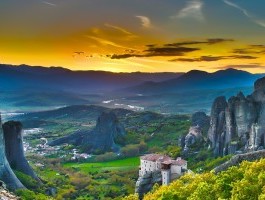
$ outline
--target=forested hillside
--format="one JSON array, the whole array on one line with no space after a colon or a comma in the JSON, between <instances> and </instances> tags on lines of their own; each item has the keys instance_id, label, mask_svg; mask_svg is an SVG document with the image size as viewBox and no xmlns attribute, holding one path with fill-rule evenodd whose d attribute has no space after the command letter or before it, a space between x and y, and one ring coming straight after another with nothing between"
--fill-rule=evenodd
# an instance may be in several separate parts
<instances>
[{"instance_id":1,"label":"forested hillside","mask_svg":"<svg viewBox=\"0 0 265 200\"><path fill-rule=\"evenodd\" d=\"M168 186L154 187L152 191L146 195L145 194L144 200L187 200L207 200L222 199L245 200L265 200L265 159L261 159L261 160L253 162L249 162L245 161L241 163L238 167L234 166L223 172L216 174L212 172L207 172L200 174L187 174L172 183ZM127 200L134 200L139 199L134 195L124 198Z\"/></svg>"}]
</instances>

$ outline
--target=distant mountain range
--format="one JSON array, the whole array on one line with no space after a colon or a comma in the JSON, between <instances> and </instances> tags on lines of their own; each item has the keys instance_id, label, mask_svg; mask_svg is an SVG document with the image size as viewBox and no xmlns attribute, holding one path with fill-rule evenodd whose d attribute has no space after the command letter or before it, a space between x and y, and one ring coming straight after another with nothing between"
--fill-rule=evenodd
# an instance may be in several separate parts
<instances>
[{"instance_id":1,"label":"distant mountain range","mask_svg":"<svg viewBox=\"0 0 265 200\"><path fill-rule=\"evenodd\" d=\"M2 102L0 110L8 112L25 112L47 110L70 105L99 105L111 108L120 108L139 107L149 110L165 113L191 113L195 111L202 110L208 112L212 102L217 96L223 95L228 97L235 94L239 91L249 94L251 93L253 84L257 79L263 77L265 74L252 74L245 71L230 69L222 70L212 73L194 70L186 73L143 73L139 72L129 73L116 73L101 71L72 71L68 69L57 67L35 67L24 65L16 66L0 64L0 102Z\"/></svg>"},{"instance_id":2,"label":"distant mountain range","mask_svg":"<svg viewBox=\"0 0 265 200\"><path fill-rule=\"evenodd\" d=\"M0 64L0 91L26 90L27 91L55 91L77 93L84 93L111 92L117 90L129 92L158 94L162 93L188 91L186 90L219 89L241 87L247 87L252 86L253 82L265 75L263 74L252 74L244 71L233 69L220 70L214 73L210 73L202 71L195 70L185 73L173 73L169 72L161 73L144 73L140 72L126 73L115 73L103 71L72 71L68 69L60 67L46 67L22 65L17 66Z\"/></svg>"},{"instance_id":3,"label":"distant mountain range","mask_svg":"<svg viewBox=\"0 0 265 200\"><path fill-rule=\"evenodd\" d=\"M108 92L126 87L138 85L147 81L151 81L158 82L163 81L181 76L184 73L143 73L139 72L127 73L115 73L103 71L71 71L71 70L59 67L52 67L48 68L46 67L21 65L17 66L0 64L0 91L20 90L37 91L60 91L78 93L87 93Z\"/></svg>"},{"instance_id":4,"label":"distant mountain range","mask_svg":"<svg viewBox=\"0 0 265 200\"><path fill-rule=\"evenodd\" d=\"M202 71L194 70L188 72L179 77L164 81L160 82L148 82L135 86L123 90L127 92L150 94L173 93L179 93L194 90L192 91L201 90L208 90L212 89L216 90L230 88L251 87L256 80L264 76L264 74L252 74L248 72L234 69L230 69L222 70L212 73Z\"/></svg>"}]
</instances>

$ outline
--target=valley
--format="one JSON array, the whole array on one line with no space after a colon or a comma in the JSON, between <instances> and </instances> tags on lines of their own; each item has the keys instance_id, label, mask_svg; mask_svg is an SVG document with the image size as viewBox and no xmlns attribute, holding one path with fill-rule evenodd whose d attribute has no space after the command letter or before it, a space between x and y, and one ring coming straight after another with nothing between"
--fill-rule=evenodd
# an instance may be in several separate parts
<instances>
[{"instance_id":1,"label":"valley","mask_svg":"<svg viewBox=\"0 0 265 200\"><path fill-rule=\"evenodd\" d=\"M68 92L44 92L22 91L15 94L8 90L1 96L4 105L1 109L3 122L10 121L19 121L23 126L23 144L25 153L30 165L43 183L43 185L38 184L36 180L18 170L14 170L16 176L28 190L19 190L15 193L23 199L27 200L33 197L40 200L50 198L59 199L117 199L132 198L129 196L135 192L135 185L139 174L140 156L148 154L155 154L168 155L174 159L180 156L187 161L189 170L197 174L207 173L231 158L231 153L217 154L212 149L219 147L218 152L221 152L222 132L218 130L213 133L217 136L211 136L209 131L215 126L215 120L218 115L215 106L220 113L225 111L216 97L221 96L225 100L241 91L246 94L251 94L253 90L251 85L243 84L228 88L222 86L214 88L208 87L189 89L190 83L181 82L180 87L186 88L185 90L171 91L163 89L155 91L136 91L141 93L135 93L129 89L125 92L119 89L105 94L85 94ZM261 75L252 76L241 71L237 72L255 79ZM227 145L233 146L236 142L234 137L233 143L228 141ZM152 182L154 188L161 182ZM191 79L198 72L191 72ZM241 92L236 98L243 99ZM241 152L245 149L236 149L235 151ZM263 96L253 92L259 97ZM189 73L184 77L190 77ZM208 84L212 84L210 78ZM222 70L221 74L227 72ZM212 75L207 73L207 77ZM215 73L213 77L219 74Z\"/></svg>"},{"instance_id":2,"label":"valley","mask_svg":"<svg viewBox=\"0 0 265 200\"><path fill-rule=\"evenodd\" d=\"M0 200L164 200L265 200L265 28L265 1L223 0L216 1L210 0L76 0L2 0L0 4L0 190Z\"/></svg>"},{"instance_id":3,"label":"valley","mask_svg":"<svg viewBox=\"0 0 265 200\"><path fill-rule=\"evenodd\" d=\"M112 109L99 106L71 106L48 111L42 111L31 113L26 113L22 115L9 116L8 120L17 120L21 121L24 127L24 145L26 148L26 154L31 165L42 180L48 183L45 187L37 189L33 187L28 183L31 179L26 179L23 183L29 189L34 191L36 196L40 194L38 192L44 193L48 186L56 189L55 199L69 198L70 199L121 199L125 196L134 193L135 183L138 177L139 156L148 153L165 153L175 157L181 155L180 139L188 133L188 130L191 125L191 115L164 115L147 111L134 111L123 109ZM65 136L79 130L92 130L96 123L97 118L101 113L108 111L114 112L118 117L119 121L124 125L127 134L121 141L117 141L121 151L115 153L111 152L95 152L93 153L87 152L88 158L79 155L85 154L85 146L79 146L68 144L52 147L48 145L44 145L47 141L52 141ZM191 169L196 171L211 169L229 158L214 161L209 151L201 154L195 155L191 158L187 157ZM28 195L21 192L22 197ZM119 186L123 186L122 191ZM206 131L203 136L206 137Z\"/></svg>"},{"instance_id":4,"label":"valley","mask_svg":"<svg viewBox=\"0 0 265 200\"><path fill-rule=\"evenodd\" d=\"M187 128L190 124L188 115L163 115L147 111L143 112L138 112L122 109L113 109L97 106L71 106L49 111L43 111L13 116L9 116L8 120L17 120L21 121L24 127L24 144L26 147L26 155L35 170L42 179L48 181L57 188L58 192L55 197L58 199L65 197L75 197L91 199L98 197L96 191L100 190L102 199L114 199L111 193L115 193L115 198L120 199L124 196L133 193L138 174L139 160L139 155L149 152L163 152L165 148L171 145L173 147L177 145L180 136L186 133ZM69 134L78 130L91 130L96 124L97 118L102 112L110 111L114 112L125 126L127 134L122 141L118 141L120 148L120 153L105 152L107 153L94 152L91 157L85 158L79 157L73 160L73 157L82 154L85 150L85 146L65 145L52 147L44 144L44 139L51 141ZM91 179L92 182L87 182L86 186L81 189L77 190L79 182L75 183L68 183L68 178L63 182L64 188L61 183L56 180L61 178L61 175L55 175L65 171L69 174L69 179L82 176L83 181ZM65 184L74 189L68 192L64 190ZM127 186L120 192L118 192L120 184ZM90 189L86 188L88 183L91 185ZM98 190L94 191L98 184L99 186ZM83 195L85 194L91 194L91 196Z\"/></svg>"}]
</instances>

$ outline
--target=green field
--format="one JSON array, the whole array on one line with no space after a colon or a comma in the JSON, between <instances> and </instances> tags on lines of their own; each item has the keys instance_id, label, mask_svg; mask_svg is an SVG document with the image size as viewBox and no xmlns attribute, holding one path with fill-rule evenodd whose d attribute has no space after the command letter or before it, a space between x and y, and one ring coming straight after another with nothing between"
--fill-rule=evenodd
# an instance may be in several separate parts
<instances>
[{"instance_id":1,"label":"green field","mask_svg":"<svg viewBox=\"0 0 265 200\"><path fill-rule=\"evenodd\" d=\"M121 171L135 169L140 165L140 161L139 157L133 157L129 158L106 162L87 163L79 163L81 164L75 163L66 163L65 162L64 167L70 167L75 169L79 169L81 171L86 173L93 172L105 171L110 170L108 171L123 170Z\"/></svg>"}]
</instances>

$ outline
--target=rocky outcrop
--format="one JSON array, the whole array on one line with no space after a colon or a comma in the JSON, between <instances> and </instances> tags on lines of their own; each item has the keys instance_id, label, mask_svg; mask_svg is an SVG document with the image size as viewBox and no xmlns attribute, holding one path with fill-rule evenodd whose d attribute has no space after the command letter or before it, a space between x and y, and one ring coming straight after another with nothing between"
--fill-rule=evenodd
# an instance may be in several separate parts
<instances>
[{"instance_id":1,"label":"rocky outcrop","mask_svg":"<svg viewBox=\"0 0 265 200\"><path fill-rule=\"evenodd\" d=\"M91 131L78 131L68 136L61 138L58 139L49 143L50 146L59 145L65 143L70 143L70 144L86 146L87 152L89 153L94 151L99 150L102 152L113 150L111 151L118 151L118 147L115 142L117 140L125 135L125 130L123 126L119 121L115 114L112 112L103 112L99 117L97 121L96 127Z\"/></svg>"},{"instance_id":2,"label":"rocky outcrop","mask_svg":"<svg viewBox=\"0 0 265 200\"><path fill-rule=\"evenodd\" d=\"M214 155L215 154L219 155L222 154L223 146L223 142L225 135L224 136L225 126L225 112L227 107L227 103L225 97L223 96L216 98L212 106L211 115L210 128L208 134L208 136L210 140L212 143L212 147L214 151Z\"/></svg>"},{"instance_id":3,"label":"rocky outcrop","mask_svg":"<svg viewBox=\"0 0 265 200\"><path fill-rule=\"evenodd\" d=\"M209 116L207 116L205 112L201 112L200 110L200 112L196 112L192 115L191 120L192 126L198 126L202 129L207 128L207 129L209 128L210 120Z\"/></svg>"},{"instance_id":4,"label":"rocky outcrop","mask_svg":"<svg viewBox=\"0 0 265 200\"><path fill-rule=\"evenodd\" d=\"M253 161L258 160L264 158L265 158L265 150L261 150L259 151L246 153L244 154L239 154L232 157L231 159L217 167L212 170L216 173L220 173L218 172L224 171L233 166L237 166L238 165L243 161Z\"/></svg>"},{"instance_id":5,"label":"rocky outcrop","mask_svg":"<svg viewBox=\"0 0 265 200\"><path fill-rule=\"evenodd\" d=\"M139 194L139 198L142 199L143 196L151 190L154 185L154 184L158 183L160 186L162 183L162 176L161 171L155 171L153 172L148 172L142 176L139 176L139 177L136 183L135 193Z\"/></svg>"},{"instance_id":6,"label":"rocky outcrop","mask_svg":"<svg viewBox=\"0 0 265 200\"><path fill-rule=\"evenodd\" d=\"M203 140L202 131L202 130L199 125L190 127L189 131L190 132L186 135L185 140L184 152L188 152L190 147L195 144L195 143Z\"/></svg>"},{"instance_id":7,"label":"rocky outcrop","mask_svg":"<svg viewBox=\"0 0 265 200\"><path fill-rule=\"evenodd\" d=\"M12 170L7 160L5 153L5 144L3 130L2 131L1 115L0 118L0 180L4 181L5 183L9 189L14 190L18 189L25 188L23 185L16 176Z\"/></svg>"},{"instance_id":8,"label":"rocky outcrop","mask_svg":"<svg viewBox=\"0 0 265 200\"><path fill-rule=\"evenodd\" d=\"M208 132L208 137L215 155L220 156L242 152L246 152L259 150L264 148L265 126L265 77L256 81L255 86L255 91L249 96L245 97L243 93L239 92L237 96L232 96L227 102L225 97L219 97L214 101L211 112L211 116L210 128Z\"/></svg>"},{"instance_id":9,"label":"rocky outcrop","mask_svg":"<svg viewBox=\"0 0 265 200\"><path fill-rule=\"evenodd\" d=\"M205 115L207 114L203 112L197 112L193 114L191 118L191 122L192 126L190 127L189 132L182 140L182 146L184 150L184 152L188 152L190 147L196 143L199 142L203 141L203 132L209 128L210 120L209 116Z\"/></svg>"},{"instance_id":10,"label":"rocky outcrop","mask_svg":"<svg viewBox=\"0 0 265 200\"><path fill-rule=\"evenodd\" d=\"M0 181L0 200L17 200L21 199L19 198L13 194L6 190L6 187L4 183Z\"/></svg>"},{"instance_id":11,"label":"rocky outcrop","mask_svg":"<svg viewBox=\"0 0 265 200\"><path fill-rule=\"evenodd\" d=\"M39 182L41 182L40 180L32 169L25 157L24 153L23 142L22 129L22 125L20 122L16 121L10 121L3 124L3 128L5 144L5 150L7 159L10 165L13 170L17 170L21 172L30 176Z\"/></svg>"},{"instance_id":12,"label":"rocky outcrop","mask_svg":"<svg viewBox=\"0 0 265 200\"><path fill-rule=\"evenodd\" d=\"M53 187L50 187L45 190L45 194L50 196L55 197L57 193L57 188Z\"/></svg>"}]
</instances>

